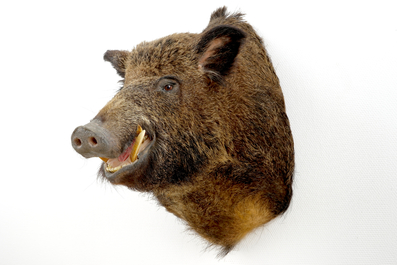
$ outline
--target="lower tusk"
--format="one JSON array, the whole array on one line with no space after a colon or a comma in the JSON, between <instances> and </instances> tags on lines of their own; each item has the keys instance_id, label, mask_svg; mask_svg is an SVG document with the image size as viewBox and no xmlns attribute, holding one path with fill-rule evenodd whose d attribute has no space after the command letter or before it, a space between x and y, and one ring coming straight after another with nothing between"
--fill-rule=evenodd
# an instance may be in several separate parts
<instances>
[{"instance_id":1,"label":"lower tusk","mask_svg":"<svg viewBox=\"0 0 397 265\"><path fill-rule=\"evenodd\" d=\"M141 130L141 131L137 137L136 136L135 142L134 144L131 152L130 157L131 162L134 162L137 158L138 153L141 145L143 141L143 139L145 135L145 130Z\"/></svg>"},{"instance_id":2,"label":"lower tusk","mask_svg":"<svg viewBox=\"0 0 397 265\"><path fill-rule=\"evenodd\" d=\"M138 136L142 131L142 127L139 125L138 124L136 135Z\"/></svg>"}]
</instances>

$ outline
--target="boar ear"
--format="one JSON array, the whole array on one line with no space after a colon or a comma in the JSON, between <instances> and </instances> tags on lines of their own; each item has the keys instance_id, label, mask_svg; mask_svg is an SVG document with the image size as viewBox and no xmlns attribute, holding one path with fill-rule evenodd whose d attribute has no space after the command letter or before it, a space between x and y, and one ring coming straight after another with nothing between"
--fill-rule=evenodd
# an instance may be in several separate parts
<instances>
[{"instance_id":1,"label":"boar ear","mask_svg":"<svg viewBox=\"0 0 397 265\"><path fill-rule=\"evenodd\" d=\"M110 62L120 76L124 78L125 77L126 61L128 57L129 53L128 51L110 50L108 50L104 55L104 60Z\"/></svg>"},{"instance_id":2,"label":"boar ear","mask_svg":"<svg viewBox=\"0 0 397 265\"><path fill-rule=\"evenodd\" d=\"M220 83L223 77L228 74L239 51L240 45L246 36L244 32L234 27L225 25L221 25L213 28L204 33L197 45L196 49L199 55L198 65L200 69L202 69L211 80Z\"/></svg>"}]
</instances>

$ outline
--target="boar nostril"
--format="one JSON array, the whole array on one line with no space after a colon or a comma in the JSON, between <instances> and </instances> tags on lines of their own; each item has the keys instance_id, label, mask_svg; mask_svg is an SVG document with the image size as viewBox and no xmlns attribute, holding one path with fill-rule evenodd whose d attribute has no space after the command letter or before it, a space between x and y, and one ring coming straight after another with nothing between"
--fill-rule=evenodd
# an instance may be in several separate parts
<instances>
[{"instance_id":1,"label":"boar nostril","mask_svg":"<svg viewBox=\"0 0 397 265\"><path fill-rule=\"evenodd\" d=\"M78 138L76 138L73 140L76 147L80 147L82 144L81 140Z\"/></svg>"},{"instance_id":2,"label":"boar nostril","mask_svg":"<svg viewBox=\"0 0 397 265\"><path fill-rule=\"evenodd\" d=\"M90 137L88 140L90 145L93 147L95 147L98 143L95 137Z\"/></svg>"},{"instance_id":3,"label":"boar nostril","mask_svg":"<svg viewBox=\"0 0 397 265\"><path fill-rule=\"evenodd\" d=\"M71 143L76 152L77 152L86 158L95 157L105 157L114 156L113 151L109 146L106 139L109 139L109 134L107 130L102 127L96 122L91 122L85 125L77 127L72 134L71 139Z\"/></svg>"}]
</instances>

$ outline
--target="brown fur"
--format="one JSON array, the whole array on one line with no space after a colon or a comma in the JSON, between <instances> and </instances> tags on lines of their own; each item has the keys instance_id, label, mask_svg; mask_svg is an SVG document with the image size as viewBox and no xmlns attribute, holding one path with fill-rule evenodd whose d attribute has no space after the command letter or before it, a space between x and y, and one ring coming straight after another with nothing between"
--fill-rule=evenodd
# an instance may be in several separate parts
<instances>
[{"instance_id":1,"label":"brown fur","mask_svg":"<svg viewBox=\"0 0 397 265\"><path fill-rule=\"evenodd\" d=\"M166 209L185 221L195 231L209 242L222 247L223 254L227 254L247 233L269 221L287 209L292 195L292 180L294 165L293 141L285 109L283 96L278 79L262 42L251 26L242 19L242 14L227 14L226 8L220 8L213 13L206 29L200 34L175 34L150 42L143 42L130 51L108 51L105 55L105 60L110 61L117 71L124 79L124 86L112 100L99 112L94 121L108 132L111 151L107 152L108 157L117 157L134 138L137 125L142 125L156 140L156 144L140 167L133 171L126 170L113 176L108 175L102 166L99 174L114 184L124 185L135 190L151 192ZM176 79L173 92L164 92L159 85L163 81Z\"/></svg>"}]
</instances>

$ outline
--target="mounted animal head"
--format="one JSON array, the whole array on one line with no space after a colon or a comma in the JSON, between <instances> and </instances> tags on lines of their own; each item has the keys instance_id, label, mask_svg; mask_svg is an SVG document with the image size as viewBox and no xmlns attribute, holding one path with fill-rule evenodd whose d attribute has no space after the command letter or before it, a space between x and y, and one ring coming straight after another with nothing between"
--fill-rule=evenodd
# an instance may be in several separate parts
<instances>
[{"instance_id":1,"label":"mounted animal head","mask_svg":"<svg viewBox=\"0 0 397 265\"><path fill-rule=\"evenodd\" d=\"M221 253L226 254L248 233L282 213L288 208L292 193L292 183L294 164L293 140L279 82L261 39L240 13L228 14L225 8L220 8L211 15L209 25L199 34L184 33L167 36L151 42L143 42L130 51L107 51L104 57L123 79L123 87L95 117L90 123L79 127L73 132L71 141L75 150L86 158L99 156L103 161L98 175L115 185L124 185L134 190L152 193L169 212L186 221L187 225L212 244L222 247Z\"/></svg>"}]
</instances>

